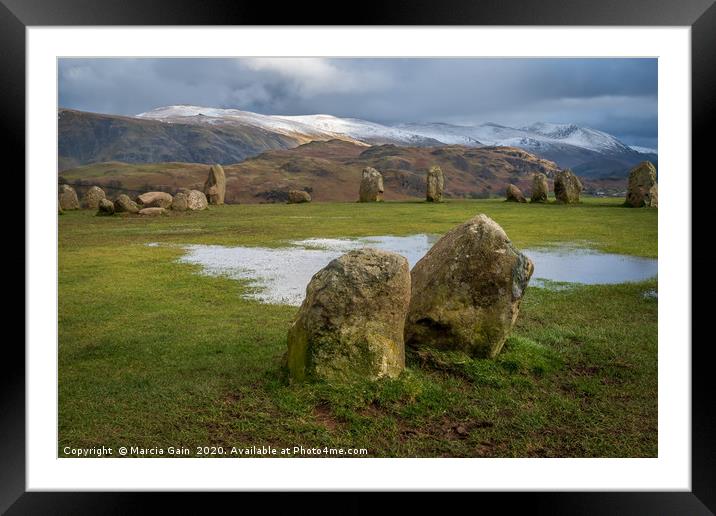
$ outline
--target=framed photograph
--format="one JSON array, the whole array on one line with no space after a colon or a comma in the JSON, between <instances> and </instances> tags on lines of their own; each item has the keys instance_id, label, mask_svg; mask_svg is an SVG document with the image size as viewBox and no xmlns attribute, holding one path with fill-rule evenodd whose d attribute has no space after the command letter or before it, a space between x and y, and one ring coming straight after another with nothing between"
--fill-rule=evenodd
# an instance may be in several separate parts
<instances>
[{"instance_id":1,"label":"framed photograph","mask_svg":"<svg viewBox=\"0 0 716 516\"><path fill-rule=\"evenodd\" d=\"M535 2L363 5L355 20L316 20L292 6L284 10L226 2L153 2L148 5L0 0L4 146L25 173L25 351L14 345L2 398L0 510L13 514L96 512L102 504L130 512L139 491L423 491L500 492L539 513L621 513L710 514L715 510L713 424L705 346L692 336L692 170L707 169L707 129L714 117L716 8L711 0L612 2Z\"/></svg>"}]
</instances>

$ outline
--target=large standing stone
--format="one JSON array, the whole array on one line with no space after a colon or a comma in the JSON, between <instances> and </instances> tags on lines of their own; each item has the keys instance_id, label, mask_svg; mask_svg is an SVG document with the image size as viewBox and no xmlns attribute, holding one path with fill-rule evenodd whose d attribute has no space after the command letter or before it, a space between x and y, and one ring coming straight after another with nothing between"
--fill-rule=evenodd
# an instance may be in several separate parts
<instances>
[{"instance_id":1,"label":"large standing stone","mask_svg":"<svg viewBox=\"0 0 716 516\"><path fill-rule=\"evenodd\" d=\"M226 180L225 173L222 166L217 164L210 167L208 176L204 186L204 192L208 200L209 204L216 205L224 204L226 187Z\"/></svg>"},{"instance_id":2,"label":"large standing stone","mask_svg":"<svg viewBox=\"0 0 716 516\"><path fill-rule=\"evenodd\" d=\"M582 185L579 179L573 174L571 170L568 169L559 171L555 176L554 185L554 190L555 196L558 202L566 204L578 203L580 194L582 190Z\"/></svg>"},{"instance_id":3,"label":"large standing stone","mask_svg":"<svg viewBox=\"0 0 716 516\"><path fill-rule=\"evenodd\" d=\"M440 166L432 166L428 171L426 181L426 200L429 202L438 202L442 201L444 186L444 176Z\"/></svg>"},{"instance_id":4,"label":"large standing stone","mask_svg":"<svg viewBox=\"0 0 716 516\"><path fill-rule=\"evenodd\" d=\"M456 227L441 238L415 266L412 271L412 296L405 327L405 345L417 349L460 350L477 357L494 357L501 349L518 315L520 302L533 271L533 264L527 257L514 247L502 228L486 215L481 214Z\"/></svg>"},{"instance_id":5,"label":"large standing stone","mask_svg":"<svg viewBox=\"0 0 716 516\"><path fill-rule=\"evenodd\" d=\"M403 334L404 323L410 299L410 275L408 261L398 254L381 250L368 248L350 252L334 260L314 275L306 289L306 297L288 332L288 368L292 379L299 381L306 379L337 379L395 377L403 370L405 360Z\"/></svg>"},{"instance_id":6,"label":"large standing stone","mask_svg":"<svg viewBox=\"0 0 716 516\"><path fill-rule=\"evenodd\" d=\"M59 194L58 198L59 204L59 208L65 211L71 210L75 210L80 208L79 200L75 191L72 187L66 184L59 185Z\"/></svg>"},{"instance_id":7,"label":"large standing stone","mask_svg":"<svg viewBox=\"0 0 716 516\"><path fill-rule=\"evenodd\" d=\"M100 200L98 204L98 210L96 215L101 216L112 216L115 212L115 208L113 202L105 198Z\"/></svg>"},{"instance_id":8,"label":"large standing stone","mask_svg":"<svg viewBox=\"0 0 716 516\"><path fill-rule=\"evenodd\" d=\"M648 161L644 161L630 170L628 188L625 204L631 207L658 207L658 190L656 169L652 163Z\"/></svg>"},{"instance_id":9,"label":"large standing stone","mask_svg":"<svg viewBox=\"0 0 716 516\"><path fill-rule=\"evenodd\" d=\"M164 192L148 192L138 196L136 201L142 208L151 208L155 207L162 208L168 208L172 205L173 198L171 194Z\"/></svg>"},{"instance_id":10,"label":"large standing stone","mask_svg":"<svg viewBox=\"0 0 716 516\"><path fill-rule=\"evenodd\" d=\"M123 212L130 213L138 213L140 209L137 203L125 194L120 194L114 202L114 206L115 212L119 213Z\"/></svg>"},{"instance_id":11,"label":"large standing stone","mask_svg":"<svg viewBox=\"0 0 716 516\"><path fill-rule=\"evenodd\" d=\"M381 173L372 167L365 167L362 172L362 177L360 185L359 198L359 202L373 202L382 201L384 192L383 177Z\"/></svg>"},{"instance_id":12,"label":"large standing stone","mask_svg":"<svg viewBox=\"0 0 716 516\"><path fill-rule=\"evenodd\" d=\"M288 203L304 203L311 202L312 199L311 196L308 192L299 190L290 190L288 193Z\"/></svg>"},{"instance_id":13,"label":"large standing stone","mask_svg":"<svg viewBox=\"0 0 716 516\"><path fill-rule=\"evenodd\" d=\"M514 202L525 203L527 202L521 190L516 186L512 184L508 184L506 188L506 201L510 202Z\"/></svg>"},{"instance_id":14,"label":"large standing stone","mask_svg":"<svg viewBox=\"0 0 716 516\"><path fill-rule=\"evenodd\" d=\"M82 204L85 209L98 209L101 200L106 198L105 192L101 188L97 186L93 186L88 189L84 195L82 200Z\"/></svg>"},{"instance_id":15,"label":"large standing stone","mask_svg":"<svg viewBox=\"0 0 716 516\"><path fill-rule=\"evenodd\" d=\"M544 203L548 201L548 193L549 189L548 185L547 176L542 173L534 173L532 180L532 185L531 202L536 203Z\"/></svg>"}]
</instances>

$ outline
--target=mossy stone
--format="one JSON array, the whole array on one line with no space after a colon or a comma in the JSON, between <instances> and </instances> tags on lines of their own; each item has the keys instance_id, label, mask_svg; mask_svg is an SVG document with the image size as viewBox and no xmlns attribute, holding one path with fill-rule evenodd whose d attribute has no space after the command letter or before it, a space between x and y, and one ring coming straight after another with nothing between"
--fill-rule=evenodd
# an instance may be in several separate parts
<instances>
[{"instance_id":1,"label":"mossy stone","mask_svg":"<svg viewBox=\"0 0 716 516\"><path fill-rule=\"evenodd\" d=\"M395 253L374 249L362 249L350 252L332 261L323 269L314 275L306 290L306 297L288 332L288 344L287 363L290 376L293 381L318 380L346 381L359 378L375 379L398 376L404 368L405 360L403 335L404 323L410 299L410 274L407 259Z\"/></svg>"},{"instance_id":2,"label":"mossy stone","mask_svg":"<svg viewBox=\"0 0 716 516\"><path fill-rule=\"evenodd\" d=\"M520 302L533 271L533 262L514 247L502 228L485 214L478 216L456 227L441 238L415 266L411 274L412 296L405 327L405 341L407 346L417 350L432 349L447 351L463 351L475 357L494 357L499 353L517 318Z\"/></svg>"}]
</instances>

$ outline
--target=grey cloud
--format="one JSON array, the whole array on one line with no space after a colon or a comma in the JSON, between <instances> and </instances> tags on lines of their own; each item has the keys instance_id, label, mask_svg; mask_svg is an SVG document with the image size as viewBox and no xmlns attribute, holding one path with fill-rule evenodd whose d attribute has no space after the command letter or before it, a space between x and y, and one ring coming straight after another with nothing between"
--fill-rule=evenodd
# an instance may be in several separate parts
<instances>
[{"instance_id":1,"label":"grey cloud","mask_svg":"<svg viewBox=\"0 0 716 516\"><path fill-rule=\"evenodd\" d=\"M263 60L216 58L188 59L96 59L87 59L61 59L59 65L59 98L61 106L90 111L120 114L134 114L168 104L192 104L235 108L270 114L300 114L325 113L386 123L442 121L460 123L479 123L489 121L522 126L535 121L581 124L610 132L631 144L657 146L657 59L643 59L311 59L300 61L292 58Z\"/></svg>"}]
</instances>

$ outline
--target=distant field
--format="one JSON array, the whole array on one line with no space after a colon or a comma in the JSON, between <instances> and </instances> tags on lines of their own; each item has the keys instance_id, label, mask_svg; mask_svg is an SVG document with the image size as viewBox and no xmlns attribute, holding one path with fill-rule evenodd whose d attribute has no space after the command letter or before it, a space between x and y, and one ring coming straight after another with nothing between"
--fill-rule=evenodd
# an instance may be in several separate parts
<instances>
[{"instance_id":1,"label":"distant field","mask_svg":"<svg viewBox=\"0 0 716 516\"><path fill-rule=\"evenodd\" d=\"M67 212L59 217L59 448L101 446L206 446L241 447L255 445L366 448L370 457L498 456L503 457L657 457L657 300L643 293L657 289L657 280L631 284L577 287L565 290L527 289L516 328L496 360L474 360L455 354L427 358L409 355L407 370L398 379L351 385L288 385L281 366L287 330L296 307L259 304L240 297L247 285L233 280L200 276L194 266L175 263L183 252L180 246L146 247L146 242L277 246L287 239L443 232L476 214L485 212L503 226L518 248L570 243L606 251L654 258L657 254L657 210L621 208L621 199L587 199L580 206L524 205L494 201L455 201L435 205L422 202L277 204L231 205L155 218L127 217L96 217L89 211Z\"/></svg>"}]
</instances>

